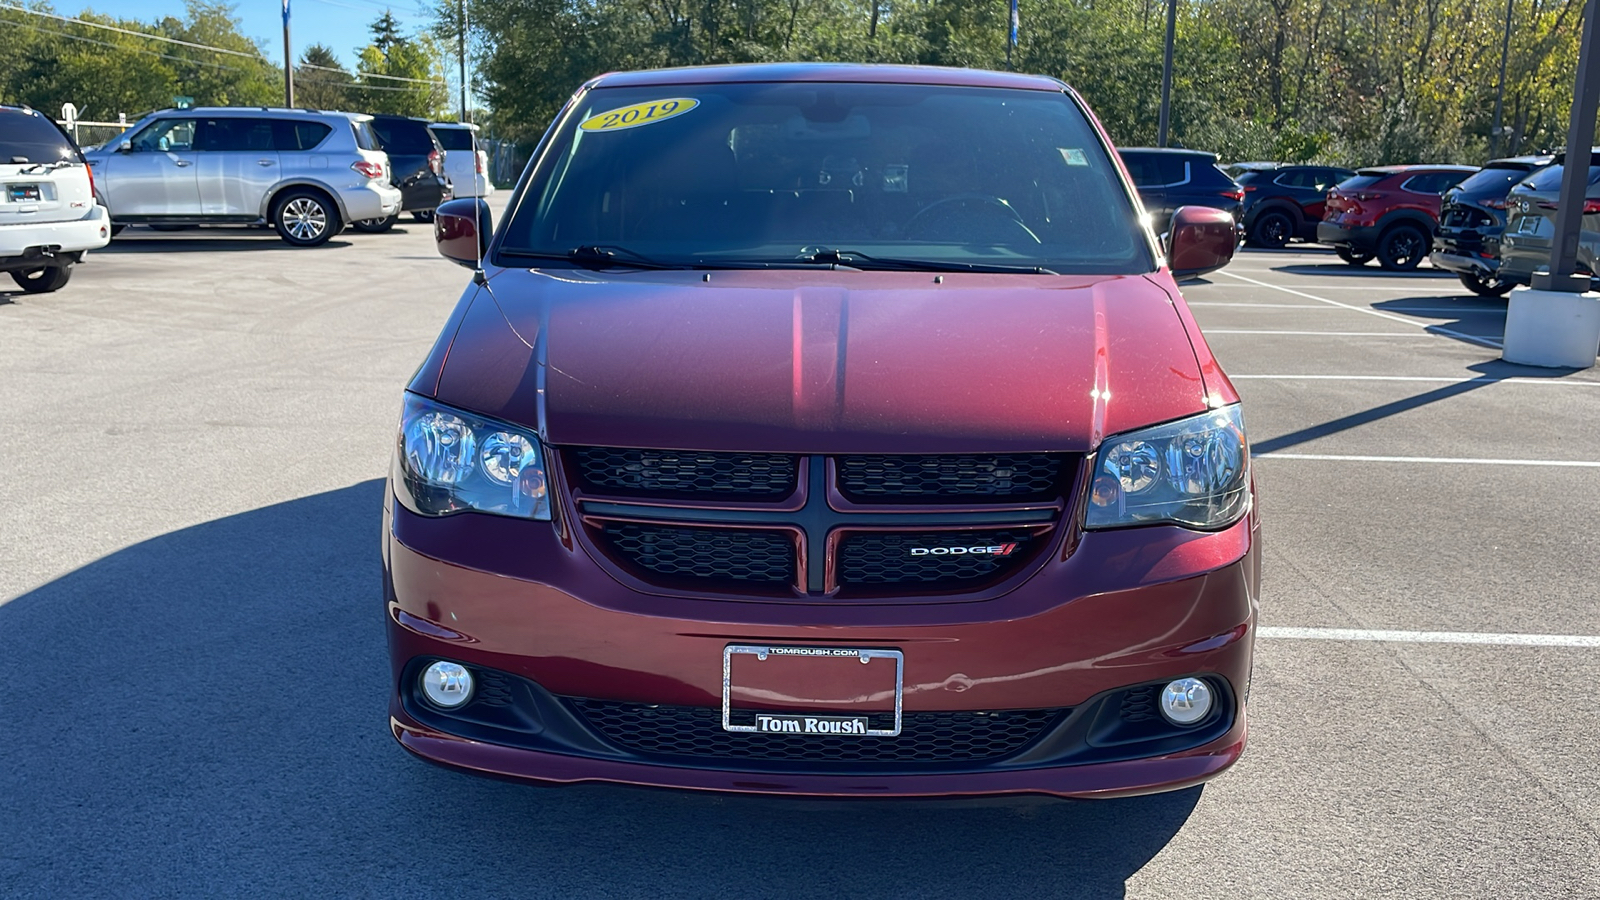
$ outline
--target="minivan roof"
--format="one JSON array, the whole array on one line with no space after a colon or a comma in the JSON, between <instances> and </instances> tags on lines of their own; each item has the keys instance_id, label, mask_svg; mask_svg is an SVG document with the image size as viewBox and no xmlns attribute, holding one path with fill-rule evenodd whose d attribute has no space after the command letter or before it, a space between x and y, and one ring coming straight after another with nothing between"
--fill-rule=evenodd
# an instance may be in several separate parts
<instances>
[{"instance_id":1,"label":"minivan roof","mask_svg":"<svg viewBox=\"0 0 1600 900\"><path fill-rule=\"evenodd\" d=\"M686 67L610 73L599 76L589 82L589 87L601 87L776 82L825 82L905 84L1008 88L1060 92L1065 86L1062 82L1045 76L932 66L843 63L799 63L787 62Z\"/></svg>"}]
</instances>

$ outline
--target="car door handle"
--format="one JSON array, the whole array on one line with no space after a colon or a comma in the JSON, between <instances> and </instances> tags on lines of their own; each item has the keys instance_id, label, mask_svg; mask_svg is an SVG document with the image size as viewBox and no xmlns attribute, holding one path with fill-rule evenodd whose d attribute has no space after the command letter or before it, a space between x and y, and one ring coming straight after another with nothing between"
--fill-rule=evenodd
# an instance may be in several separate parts
<instances>
[{"instance_id":1,"label":"car door handle","mask_svg":"<svg viewBox=\"0 0 1600 900\"><path fill-rule=\"evenodd\" d=\"M275 161L266 159L258 160L258 165L264 167L269 167L275 164Z\"/></svg>"},{"instance_id":2,"label":"car door handle","mask_svg":"<svg viewBox=\"0 0 1600 900\"><path fill-rule=\"evenodd\" d=\"M179 160L174 160L174 164L179 167L187 167L191 164L188 160L178 159Z\"/></svg>"}]
</instances>

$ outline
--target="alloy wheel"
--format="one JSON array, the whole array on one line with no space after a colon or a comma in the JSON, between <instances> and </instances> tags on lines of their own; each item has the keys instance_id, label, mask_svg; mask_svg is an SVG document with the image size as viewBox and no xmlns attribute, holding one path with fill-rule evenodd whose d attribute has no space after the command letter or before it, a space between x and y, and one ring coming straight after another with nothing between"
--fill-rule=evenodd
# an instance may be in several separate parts
<instances>
[{"instance_id":1,"label":"alloy wheel","mask_svg":"<svg viewBox=\"0 0 1600 900\"><path fill-rule=\"evenodd\" d=\"M286 228L294 238L304 241L313 240L321 235L327 228L327 213L321 204L308 197L295 197L285 204L280 215Z\"/></svg>"}]
</instances>

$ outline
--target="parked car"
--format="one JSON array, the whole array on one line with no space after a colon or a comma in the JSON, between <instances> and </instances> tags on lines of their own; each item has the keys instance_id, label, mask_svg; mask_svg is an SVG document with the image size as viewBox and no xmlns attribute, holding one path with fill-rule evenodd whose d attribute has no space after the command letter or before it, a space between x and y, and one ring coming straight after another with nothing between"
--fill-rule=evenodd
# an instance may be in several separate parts
<instances>
[{"instance_id":1,"label":"parked car","mask_svg":"<svg viewBox=\"0 0 1600 900\"><path fill-rule=\"evenodd\" d=\"M1247 241L1254 246L1272 249L1283 248L1292 239L1315 241L1317 227L1323 215L1327 194L1332 186L1355 175L1354 171L1330 166L1277 164L1245 164L1235 176L1244 196L1242 221Z\"/></svg>"},{"instance_id":2,"label":"parked car","mask_svg":"<svg viewBox=\"0 0 1600 900\"><path fill-rule=\"evenodd\" d=\"M444 172L444 151L430 130L426 119L392 115L374 115L370 124L389 160L392 182L402 193L401 213L410 212L418 222L432 222L434 209L452 196L450 183ZM353 223L355 229L371 233L386 231L398 220L398 214L379 219L357 220Z\"/></svg>"},{"instance_id":3,"label":"parked car","mask_svg":"<svg viewBox=\"0 0 1600 900\"><path fill-rule=\"evenodd\" d=\"M1353 265L1361 265L1375 257L1386 270L1413 270L1429 252L1432 237L1438 224L1443 193L1476 171L1477 167L1438 165L1396 165L1360 169L1354 177L1344 180L1328 193L1323 220L1317 226L1317 242L1333 246L1342 260Z\"/></svg>"},{"instance_id":4,"label":"parked car","mask_svg":"<svg viewBox=\"0 0 1600 900\"><path fill-rule=\"evenodd\" d=\"M86 157L95 171L99 195L116 225L271 224L291 246L310 247L322 245L351 221L392 217L401 209L402 193L390 183L390 166L366 115L264 107L163 110L142 118L124 137Z\"/></svg>"},{"instance_id":5,"label":"parked car","mask_svg":"<svg viewBox=\"0 0 1600 900\"><path fill-rule=\"evenodd\" d=\"M606 74L583 85L556 121L492 239L486 201L456 199L438 209L434 231L445 256L480 270L405 394L382 532L393 735L412 754L469 772L549 783L604 781L701 790L864 797L1022 793L1107 797L1186 787L1218 775L1242 752L1258 589L1258 527L1239 400L1199 332L1168 267L1215 267L1234 253L1236 225L1226 212L1190 206L1174 214L1168 255L1155 246L1109 142L1078 95L1046 76L936 68L782 63Z\"/></svg>"},{"instance_id":6,"label":"parked car","mask_svg":"<svg viewBox=\"0 0 1600 900\"><path fill-rule=\"evenodd\" d=\"M1193 150L1169 148L1118 148L1119 152L1139 193L1157 234L1165 233L1174 210L1187 205L1204 206L1224 210L1238 222L1242 217L1244 193L1241 186L1216 166L1216 154Z\"/></svg>"},{"instance_id":7,"label":"parked car","mask_svg":"<svg viewBox=\"0 0 1600 900\"><path fill-rule=\"evenodd\" d=\"M455 197L487 197L493 195L495 188L488 174L488 153L475 144L479 126L473 124L451 123L435 123L429 126L445 152L445 172L452 184Z\"/></svg>"},{"instance_id":8,"label":"parked car","mask_svg":"<svg viewBox=\"0 0 1600 900\"><path fill-rule=\"evenodd\" d=\"M69 281L74 265L80 262L88 251L105 246L110 239L110 219L105 208L96 202L92 174L76 144L56 123L37 111L25 107L0 105L0 271L6 271L19 288L28 293L43 293L58 290Z\"/></svg>"},{"instance_id":9,"label":"parked car","mask_svg":"<svg viewBox=\"0 0 1600 900\"><path fill-rule=\"evenodd\" d=\"M1507 206L1509 221L1501 242L1499 276L1508 284L1528 284L1535 270L1551 265L1551 251L1554 233L1554 221L1567 153L1558 153L1551 165L1535 173L1513 187L1508 195ZM1591 152L1577 258L1579 271L1590 274L1600 286L1600 217L1600 147Z\"/></svg>"},{"instance_id":10,"label":"parked car","mask_svg":"<svg viewBox=\"0 0 1600 900\"><path fill-rule=\"evenodd\" d=\"M1532 173L1550 164L1553 158L1545 154L1493 160L1443 195L1440 220L1429 259L1435 267L1456 273L1464 286L1479 296L1504 296L1513 286L1498 274L1501 236L1505 227L1508 195L1514 185Z\"/></svg>"}]
</instances>

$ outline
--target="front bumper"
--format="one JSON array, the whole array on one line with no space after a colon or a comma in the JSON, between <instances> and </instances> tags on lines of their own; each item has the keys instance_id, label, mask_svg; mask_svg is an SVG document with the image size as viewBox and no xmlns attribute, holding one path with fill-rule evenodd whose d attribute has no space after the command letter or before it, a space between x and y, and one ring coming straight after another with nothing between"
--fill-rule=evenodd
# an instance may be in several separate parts
<instances>
[{"instance_id":1,"label":"front bumper","mask_svg":"<svg viewBox=\"0 0 1600 900\"><path fill-rule=\"evenodd\" d=\"M95 204L83 218L69 221L47 222L21 222L0 224L0 260L36 255L39 248L49 248L49 253L75 253L105 247L110 239L110 219L105 207Z\"/></svg>"},{"instance_id":2,"label":"front bumper","mask_svg":"<svg viewBox=\"0 0 1600 900\"><path fill-rule=\"evenodd\" d=\"M428 520L396 507L386 514L387 626L392 667L390 729L405 749L439 764L482 774L553 784L600 782L714 791L831 796L951 796L1030 793L1069 797L1116 797L1179 789L1209 780L1235 762L1243 750L1259 576L1254 515L1214 535L1161 527L1085 534L1071 555L1061 555L1011 593L977 603L815 604L669 598L638 592L616 582L550 524L474 515ZM905 652L905 712L1070 710L1054 730L1016 754L985 762L892 767L657 756L627 748L555 706L569 698L707 709L721 706L722 647L747 641L779 645L896 647ZM1184 738L1122 745L1114 754L1065 745L1109 691L1191 675L1207 677L1223 687L1218 718ZM525 679L541 698L528 731L500 734L462 725L419 705L409 679L428 658L443 658ZM516 546L515 562L495 563ZM1040 749L1056 737L1060 753Z\"/></svg>"}]
</instances>

